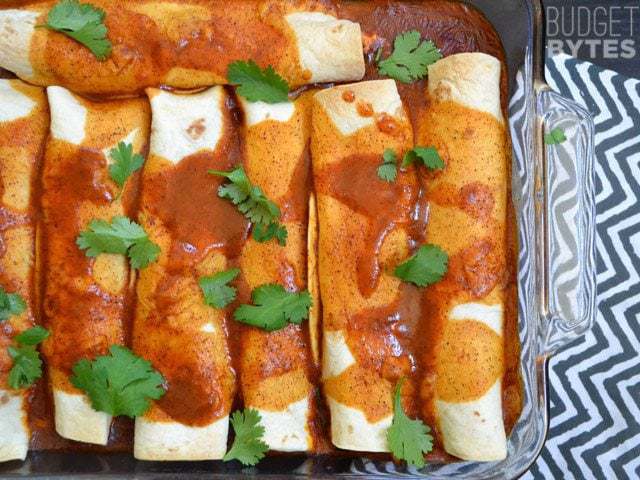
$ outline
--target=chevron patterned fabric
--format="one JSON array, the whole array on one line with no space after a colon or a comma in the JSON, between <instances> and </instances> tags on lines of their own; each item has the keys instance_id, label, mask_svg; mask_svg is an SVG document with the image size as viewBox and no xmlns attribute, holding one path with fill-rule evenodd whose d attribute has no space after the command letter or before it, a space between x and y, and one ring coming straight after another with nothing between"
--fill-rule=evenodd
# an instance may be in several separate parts
<instances>
[{"instance_id":1,"label":"chevron patterned fabric","mask_svg":"<svg viewBox=\"0 0 640 480\"><path fill-rule=\"evenodd\" d=\"M546 79L553 89L585 106L594 116L596 130L597 246L598 315L593 329L585 336L557 354L551 361L550 375L551 423L547 442L537 462L523 478L527 479L640 479L640 143L640 81L562 54L547 61Z\"/></svg>"}]
</instances>

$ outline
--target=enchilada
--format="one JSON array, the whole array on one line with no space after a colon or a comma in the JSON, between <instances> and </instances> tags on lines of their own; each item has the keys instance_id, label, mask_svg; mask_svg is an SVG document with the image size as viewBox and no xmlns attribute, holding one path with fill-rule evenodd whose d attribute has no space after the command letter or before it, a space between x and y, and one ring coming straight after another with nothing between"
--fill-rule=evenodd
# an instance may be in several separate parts
<instances>
[{"instance_id":1,"label":"enchilada","mask_svg":"<svg viewBox=\"0 0 640 480\"><path fill-rule=\"evenodd\" d=\"M166 394L143 416L136 419L134 442L134 457L144 460L197 460L220 459L226 452L229 415L235 392L236 377L231 362L227 339L227 311L206 306L198 282L201 277L230 269L237 259L248 232L249 224L232 205L216 195L221 181L207 173L209 169L229 170L240 157L238 135L227 92L220 86L193 95L181 95L155 89L148 90L152 111L152 129L149 158L144 168L140 220L150 238L162 249L158 261L141 272L137 287L137 304L133 332L133 350L153 363L166 380Z\"/></svg>"},{"instance_id":2,"label":"enchilada","mask_svg":"<svg viewBox=\"0 0 640 480\"><path fill-rule=\"evenodd\" d=\"M44 158L42 176L42 214L44 297L44 322L51 332L51 336L42 348L49 366L49 377L54 401L56 430L64 438L105 445L109 438L111 417L105 413L95 411L84 394L70 383L71 370L77 361L106 354L111 345L124 343L127 337L126 325L131 298L132 277L125 256L116 254L101 254L95 257L88 257L77 245L77 237L95 220L111 221L113 217L134 214L137 187L135 178L121 188L110 178L109 167L113 160L111 152L123 141L138 152L145 148L149 127L149 111L147 103L140 99L101 103L87 101L60 87L48 87L47 92L51 113L51 127Z\"/></svg>"},{"instance_id":3,"label":"enchilada","mask_svg":"<svg viewBox=\"0 0 640 480\"><path fill-rule=\"evenodd\" d=\"M35 249L36 227L34 187L48 128L49 119L45 93L42 89L29 86L18 80L0 80L0 288L2 292L2 311L0 315L0 433L0 462L26 458L30 433L27 416L29 389L13 389L10 384L10 372L12 368L12 360L8 350L14 336L34 325L37 302L35 287Z\"/></svg>"},{"instance_id":4,"label":"enchilada","mask_svg":"<svg viewBox=\"0 0 640 480\"><path fill-rule=\"evenodd\" d=\"M411 371L410 358L403 333L396 330L399 315L406 321L415 321L417 290L394 277L388 269L408 256L413 235L413 215L419 199L419 185L413 168L399 172L395 182L386 182L378 177L377 170L382 163L385 150L392 149L398 154L412 147L413 131L393 80L379 80L330 88L315 94L313 110L312 157L317 200L319 285L323 306L323 387L331 414L331 438L334 445L342 449L369 451L388 451L386 433L392 419L392 395L396 382Z\"/></svg>"},{"instance_id":5,"label":"enchilada","mask_svg":"<svg viewBox=\"0 0 640 480\"><path fill-rule=\"evenodd\" d=\"M248 239L240 258L240 267L246 287L252 290L264 284L280 284L288 291L301 291L307 289L307 215L309 196L310 165L308 151L310 128L309 96L305 94L293 102L270 104L240 100L244 116L245 169L251 182L261 187L266 197L274 200L281 210L281 222L287 231L286 243L282 246L275 241L259 242L253 238ZM311 451L314 446L312 423L314 397L313 374L308 323L300 325L290 324L281 330L269 332L246 326L241 327L240 360L240 382L245 408L256 408L260 414L265 432L263 439L271 450L290 451Z\"/></svg>"},{"instance_id":6,"label":"enchilada","mask_svg":"<svg viewBox=\"0 0 640 480\"><path fill-rule=\"evenodd\" d=\"M505 371L504 340L505 290L507 282L507 195L509 155L508 136L501 108L500 93L501 64L496 58L480 53L462 53L444 58L429 67L428 108L418 127L417 139L420 144L435 147L442 155L446 165L442 172L426 174L424 179L426 197L430 205L427 240L442 245L449 255L449 270L443 281L430 287L425 294L425 314L430 317L433 330L431 337L434 348L427 351L424 361L435 373L421 384L427 410L424 415L439 428L445 451L465 460L493 461L506 457L506 439L502 405L502 378Z\"/></svg>"},{"instance_id":7,"label":"enchilada","mask_svg":"<svg viewBox=\"0 0 640 480\"><path fill-rule=\"evenodd\" d=\"M458 355L476 355L474 381L486 374L489 382L519 368L507 350L517 351L515 326L508 326L513 291L466 301L448 280L423 292L393 277L393 270L426 242L446 245L456 271L457 246L448 237L454 228L470 228L475 237L486 232L474 224L478 215L448 204L450 193L478 173L467 164L454 175L468 175L449 183L449 169L416 177L414 167L400 168L402 154L416 145L436 145L448 163L459 158L448 149L462 149L474 132L450 132L451 113L439 118L444 101L429 93L426 79L408 85L387 80L331 88L312 99L316 92L292 91L290 102L279 104L246 103L227 86L185 95L171 90L147 90L154 109L153 153L144 177L141 223L161 249L161 260L141 272L132 347L165 375L167 393L137 424L134 446L137 458L155 460L221 458L227 441L226 419L232 404L257 409L265 441L272 450L336 452L326 443L330 429L336 446L354 450L387 451L394 389L405 376L400 404L410 417L420 417L437 431L435 459L443 459L441 446L458 456L456 443L472 422L463 427L449 424L471 393L484 387L462 378L451 378L451 365L459 365ZM252 184L259 187L283 210L282 223L289 233L286 243L251 239L252 227L228 201L219 199L216 179L205 172L209 169L228 170L243 165ZM230 319L239 303L248 303L250 291L274 282L295 293L307 289L315 296L308 324L290 325L277 332L263 332ZM435 25L418 23L418 13L438 10L430 6L406 8L398 23L376 24L382 15L364 3L342 5L336 15L362 23L370 54L382 44L384 53L404 21L431 32ZM205 305L199 283L205 277L240 269L232 283L238 290L238 302L222 309ZM489 399L492 420L502 397L506 431L517 413L504 389L515 388L513 377L496 386ZM452 85L452 91L463 90L476 79L438 74L433 66L432 82ZM180 21L180 9L200 2L182 3L164 11L159 22ZM393 165L386 152L392 151L399 171L394 181L379 177L379 168ZM309 163L313 156L315 192L305 187L303 157ZM475 185L455 194L487 203L482 188ZM433 228L425 228L423 188L434 211ZM490 335L470 317L484 306L490 307L479 314L496 335ZM107 449L126 450L130 436L125 430L116 447L113 437ZM477 272L489 267L484 254L495 247L482 244ZM478 108L496 108L494 77L489 100ZM301 154L313 128L313 155ZM470 330L478 338L491 337L473 344L463 343ZM451 306L438 296L443 292L461 303ZM323 379L315 378L315 363L322 362ZM462 47L452 40L444 46L448 53ZM332 417L330 425L325 419L325 398ZM87 448L60 442L54 448ZM131 341L125 324L121 342ZM459 450L461 455L482 455L476 451ZM510 368L494 360L503 355ZM313 107L314 118L302 121ZM371 67L366 78L377 78Z\"/></svg>"},{"instance_id":8,"label":"enchilada","mask_svg":"<svg viewBox=\"0 0 640 480\"><path fill-rule=\"evenodd\" d=\"M140 92L146 87L161 85L187 89L226 83L228 64L236 60L254 59L262 68L271 65L293 86L317 82L359 80L364 74L364 62L359 24L337 18L335 10L313 1L291 3L280 0L259 1L245 0L235 1L232 8L223 0L177 2L140 0L121 2L95 0L90 4L103 10L110 52L101 61L87 49L67 36L35 26L46 23L48 11L58 2L37 3L26 7L0 10L0 66L15 73L24 80L40 85L61 85L78 93L115 95Z\"/></svg>"}]
</instances>

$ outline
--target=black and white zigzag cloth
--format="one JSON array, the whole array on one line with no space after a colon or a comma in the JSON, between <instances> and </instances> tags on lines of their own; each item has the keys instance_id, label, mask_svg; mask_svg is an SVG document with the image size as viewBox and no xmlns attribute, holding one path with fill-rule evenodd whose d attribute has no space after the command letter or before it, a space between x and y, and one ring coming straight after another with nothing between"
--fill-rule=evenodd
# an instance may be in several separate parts
<instances>
[{"instance_id":1,"label":"black and white zigzag cloth","mask_svg":"<svg viewBox=\"0 0 640 480\"><path fill-rule=\"evenodd\" d=\"M548 61L546 75L549 84L561 94L578 102L593 113L596 127L597 249L598 312L595 325L587 335L560 352L551 361L550 377L551 423L547 442L536 464L523 478L566 479L640 479L640 147L640 80L632 79L562 54Z\"/></svg>"}]
</instances>

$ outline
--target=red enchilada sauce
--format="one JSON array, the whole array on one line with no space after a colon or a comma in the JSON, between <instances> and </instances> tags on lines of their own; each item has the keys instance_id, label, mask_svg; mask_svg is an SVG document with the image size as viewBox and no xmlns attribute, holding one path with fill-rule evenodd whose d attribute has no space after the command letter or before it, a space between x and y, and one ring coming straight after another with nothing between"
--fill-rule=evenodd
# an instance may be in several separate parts
<instances>
[{"instance_id":1,"label":"red enchilada sauce","mask_svg":"<svg viewBox=\"0 0 640 480\"><path fill-rule=\"evenodd\" d=\"M412 214L418 201L418 190L415 178L411 181L411 174L400 171L395 182L384 182L379 179L377 171L382 159L376 155L355 155L343 159L316 172L316 187L320 193L332 196L356 212L368 218L370 225L366 238L365 248L358 252L357 270L358 286L361 294L365 297L370 297L377 285L380 273L379 254L387 234L397 227L406 228L412 224ZM353 172L357 168L357 175ZM372 196L372 189L376 191Z\"/></svg>"},{"instance_id":2,"label":"red enchilada sauce","mask_svg":"<svg viewBox=\"0 0 640 480\"><path fill-rule=\"evenodd\" d=\"M424 37L432 39L445 55L468 51L484 52L505 60L498 36L482 15L464 4L437 0L428 2L393 2L374 0L367 2L320 2L335 6L337 15L360 23L365 38L367 64L365 80L379 78L373 56L376 48L383 47L383 57L390 53L396 34L416 28ZM218 202L216 191L221 180L209 175L194 175L193 171L212 167L203 156L195 155L173 170L172 178L159 178L155 192L160 214L186 241L173 244L174 253L188 265L193 254L215 245L225 245L232 257L238 253L233 248L247 232L248 224L228 202ZM415 357L416 352L433 349L443 327L420 321L419 309L430 309L429 305L417 306L420 295L417 288L405 284L396 303L353 319L353 337L362 339L356 350L361 361L380 367L390 379L408 373L414 378L433 378L435 366L418 362ZM214 27L199 25L192 38L185 38L170 44L159 42L157 33L140 18L136 27L117 25L117 15L107 16L109 30L129 39L131 32L145 31L150 35L141 41L138 33L132 41L146 51L138 61L151 62L150 73L165 69L170 64L210 67L212 57L220 66L238 58L238 51L256 53L251 57L260 64L279 63L271 54L280 40L267 30L255 34L264 39L250 49L236 45L244 40L233 22L220 18ZM398 198L405 198L412 208L421 202L420 196L405 190L401 183L382 185L375 172L381 159L362 158L357 161L365 166L356 175L346 175L352 182L349 188L328 184L329 193L372 220L368 253L364 252L362 266L358 273L359 285L363 294L375 288L380 267L377 263L377 253L389 226L375 217L398 215L403 222L411 208L397 211ZM506 278L505 327L505 370L503 386L503 407L506 430L510 431L520 412L519 348L517 334L515 217L509 204L508 247L511 263L482 278L470 276L468 261L480 261L486 246L481 240L472 251L451 260L450 277L459 272L473 284L472 294L480 294L500 279ZM42 401L43 392L37 389L31 412L31 423L34 433L31 448L112 451L130 450L130 422L117 420L112 430L112 441L108 447L94 447L60 439L52 432L51 411ZM462 190L456 200L473 218L483 218L493 207L494 200L483 185L470 184ZM427 81L421 80L409 85L397 82L401 97L416 131L418 122L427 107L426 91ZM211 405L205 405L187 413L180 403L180 397L173 392L160 403L172 416L196 425L211 414ZM314 433L320 451L340 454L329 446L327 410L322 405L314 416ZM390 211L382 216L380 206L367 203L366 192L372 189L388 188ZM231 146L213 168L226 169L243 162L241 149ZM203 390L176 372L169 384L184 395L194 395ZM227 323L233 366L237 369L238 338L243 327L232 321ZM306 197L298 194L285 212L306 212ZM417 415L422 409L418 393L414 390L406 406L410 414ZM394 129L393 119L382 116L375 121L380 129L388 132ZM192 202L179 199L178 193L187 190L193 192ZM247 301L249 294L245 286L240 288L238 301ZM503 68L502 87L503 109L506 99L506 76ZM431 459L447 458L438 447L431 455ZM376 319L387 319L381 331L370 328L372 324L381 325ZM358 101L345 90L343 99L348 102ZM366 105L357 105L364 117L370 112ZM87 181L71 177L66 181L73 185ZM382 358L389 353L394 360L385 365ZM198 206L198 216L194 217L194 204ZM412 246L419 244L421 239L415 237ZM433 417L425 419L434 427ZM446 289L449 282L444 282L441 288ZM301 178L308 172L299 172ZM308 158L303 165L308 168Z\"/></svg>"}]
</instances>

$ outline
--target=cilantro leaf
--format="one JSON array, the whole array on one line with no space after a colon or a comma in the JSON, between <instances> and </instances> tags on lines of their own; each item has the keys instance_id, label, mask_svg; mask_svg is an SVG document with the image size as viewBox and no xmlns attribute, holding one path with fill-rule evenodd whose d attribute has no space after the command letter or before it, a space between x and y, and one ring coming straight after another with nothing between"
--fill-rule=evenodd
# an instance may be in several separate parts
<instances>
[{"instance_id":1,"label":"cilantro leaf","mask_svg":"<svg viewBox=\"0 0 640 480\"><path fill-rule=\"evenodd\" d=\"M557 127L557 128L552 129L549 133L545 134L544 139L545 144L549 145L553 145L562 143L566 140L566 136L562 128Z\"/></svg>"},{"instance_id":2,"label":"cilantro leaf","mask_svg":"<svg viewBox=\"0 0 640 480\"><path fill-rule=\"evenodd\" d=\"M406 152L403 158L402 167L405 168L416 161L421 161L424 165L426 167L432 170L439 170L444 169L445 165L437 150L433 147L422 147L418 146Z\"/></svg>"},{"instance_id":3,"label":"cilantro leaf","mask_svg":"<svg viewBox=\"0 0 640 480\"><path fill-rule=\"evenodd\" d=\"M212 276L202 277L199 280L199 284L203 292L206 304L218 308L223 308L235 300L237 292L236 288L226 285L238 276L241 271L237 268L232 269L220 272Z\"/></svg>"},{"instance_id":4,"label":"cilantro leaf","mask_svg":"<svg viewBox=\"0 0 640 480\"><path fill-rule=\"evenodd\" d=\"M8 380L9 386L14 389L26 388L30 386L38 379L42 376L42 361L39 354L35 346L44 340L49 336L49 332L42 327L36 326L24 331L13 339L17 342L17 346L8 346L8 352L13 361L13 365L9 373Z\"/></svg>"},{"instance_id":5,"label":"cilantro leaf","mask_svg":"<svg viewBox=\"0 0 640 480\"><path fill-rule=\"evenodd\" d=\"M394 49L392 54L385 59L378 62L378 70L381 75L385 75L391 77L404 83L410 83L427 76L428 65L433 63L442 58L442 54L431 40L426 40L421 42L421 35L417 30L402 32L394 39Z\"/></svg>"},{"instance_id":6,"label":"cilantro leaf","mask_svg":"<svg viewBox=\"0 0 640 480\"><path fill-rule=\"evenodd\" d=\"M0 322L8 320L10 317L22 314L26 308L26 304L23 298L19 294L11 293L7 293L4 288L0 285Z\"/></svg>"},{"instance_id":7,"label":"cilantro leaf","mask_svg":"<svg viewBox=\"0 0 640 480\"><path fill-rule=\"evenodd\" d=\"M249 466L257 464L264 456L265 452L269 449L268 445L261 439L265 432L264 426L260 425L261 416L258 411L254 409L244 409L244 411L235 411L231 417L231 423L235 433L235 437L232 446L223 458L224 461L237 460L243 464Z\"/></svg>"},{"instance_id":8,"label":"cilantro leaf","mask_svg":"<svg viewBox=\"0 0 640 480\"><path fill-rule=\"evenodd\" d=\"M160 247L149 239L145 238L134 243L128 251L128 255L130 259L130 264L133 269L142 269L147 267L151 263L156 261L161 251Z\"/></svg>"},{"instance_id":9,"label":"cilantro leaf","mask_svg":"<svg viewBox=\"0 0 640 480\"><path fill-rule=\"evenodd\" d=\"M163 387L164 379L161 374L152 367L151 363L137 356L127 348L117 345L112 345L109 350L111 354L97 357L93 362L85 359L80 360L73 366L70 381L77 388L86 392L94 410L108 413L114 416L125 415L131 418L142 415L150 408L150 399L156 400L162 397L165 392Z\"/></svg>"},{"instance_id":10,"label":"cilantro leaf","mask_svg":"<svg viewBox=\"0 0 640 480\"><path fill-rule=\"evenodd\" d=\"M209 174L226 177L230 182L220 186L218 192L219 197L230 200L237 207L240 212L254 224L253 231L254 239L260 242L264 242L276 238L281 245L286 245L287 232L285 227L279 224L280 210L276 204L267 198L259 187L252 185L243 168L240 166L228 172L216 170L209 170Z\"/></svg>"},{"instance_id":11,"label":"cilantro leaf","mask_svg":"<svg viewBox=\"0 0 640 480\"><path fill-rule=\"evenodd\" d=\"M106 37L108 28L104 25L105 11L88 3L82 4L75 0L61 0L48 12L47 20L43 27L62 33L72 38L86 47L95 55L98 60L103 61L110 55L112 48L111 42Z\"/></svg>"},{"instance_id":12,"label":"cilantro leaf","mask_svg":"<svg viewBox=\"0 0 640 480\"><path fill-rule=\"evenodd\" d=\"M383 156L383 163L378 167L377 172L379 178L385 181L390 182L394 182L397 176L397 156L395 152L391 149L385 149Z\"/></svg>"},{"instance_id":13,"label":"cilantro leaf","mask_svg":"<svg viewBox=\"0 0 640 480\"><path fill-rule=\"evenodd\" d=\"M277 222L272 222L267 225L261 223L253 225L253 237L257 242L263 243L275 238L281 246L285 246L288 235L288 232L285 226L280 224Z\"/></svg>"},{"instance_id":14,"label":"cilantro leaf","mask_svg":"<svg viewBox=\"0 0 640 480\"><path fill-rule=\"evenodd\" d=\"M421 468L425 466L424 454L429 453L433 448L433 438L429 433L431 429L420 420L412 420L404 413L401 402L401 388L405 378L403 378L397 384L394 397L394 414L392 423L387 432L387 439L390 450L395 458L405 460L409 464Z\"/></svg>"},{"instance_id":15,"label":"cilantro leaf","mask_svg":"<svg viewBox=\"0 0 640 480\"><path fill-rule=\"evenodd\" d=\"M8 346L8 353L13 360L13 364L8 377L8 384L13 389L28 388L38 379L42 376L42 361L35 346L20 346L16 347L12 346Z\"/></svg>"},{"instance_id":16,"label":"cilantro leaf","mask_svg":"<svg viewBox=\"0 0 640 480\"><path fill-rule=\"evenodd\" d=\"M107 253L128 255L132 269L145 268L148 264L156 261L160 252L159 246L152 242L143 228L135 222L124 216L115 216L111 223L101 220L92 220L89 225L89 229L82 231L76 241L79 248L84 249L87 256L94 257L102 253Z\"/></svg>"},{"instance_id":17,"label":"cilantro leaf","mask_svg":"<svg viewBox=\"0 0 640 480\"><path fill-rule=\"evenodd\" d=\"M109 173L112 180L122 189L127 180L133 173L141 168L144 162L144 158L139 153L133 154L133 145L122 142L119 142L116 148L112 149L110 152L110 156L114 162L109 168Z\"/></svg>"},{"instance_id":18,"label":"cilantro leaf","mask_svg":"<svg viewBox=\"0 0 640 480\"><path fill-rule=\"evenodd\" d=\"M234 313L234 318L238 321L269 331L279 330L289 323L301 324L304 319L308 318L308 313L312 303L311 297L308 291L296 293L286 291L282 286L275 284L267 284L254 289L252 293L252 300L255 305L241 305Z\"/></svg>"},{"instance_id":19,"label":"cilantro leaf","mask_svg":"<svg viewBox=\"0 0 640 480\"><path fill-rule=\"evenodd\" d=\"M24 331L15 337L15 339L19 344L24 345L34 346L40 343L46 339L50 336L50 332L42 326L35 326Z\"/></svg>"},{"instance_id":20,"label":"cilantro leaf","mask_svg":"<svg viewBox=\"0 0 640 480\"><path fill-rule=\"evenodd\" d=\"M231 63L228 67L227 77L230 84L238 86L237 93L251 102L255 102L260 101L268 103L279 103L288 101L289 86L285 80L275 72L275 70L270 66L262 70L253 60L246 61L238 61Z\"/></svg>"},{"instance_id":21,"label":"cilantro leaf","mask_svg":"<svg viewBox=\"0 0 640 480\"><path fill-rule=\"evenodd\" d=\"M428 244L420 247L418 251L406 261L400 264L395 268L394 275L404 281L413 283L418 286L424 287L440 281L447 271L448 255L439 246Z\"/></svg>"}]
</instances>

